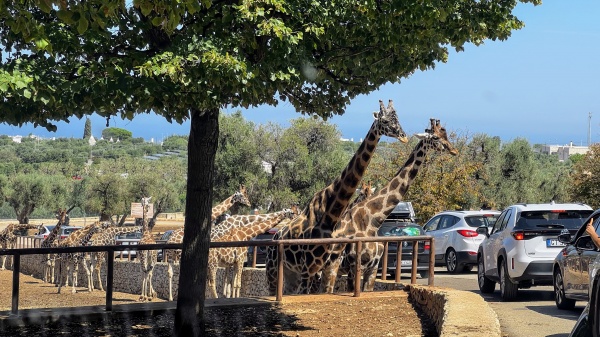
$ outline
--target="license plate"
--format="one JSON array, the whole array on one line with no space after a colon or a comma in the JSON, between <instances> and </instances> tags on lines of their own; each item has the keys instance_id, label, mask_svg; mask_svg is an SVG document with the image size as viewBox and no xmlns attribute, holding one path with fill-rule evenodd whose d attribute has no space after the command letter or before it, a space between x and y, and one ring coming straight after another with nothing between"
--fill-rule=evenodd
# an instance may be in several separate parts
<instances>
[{"instance_id":1,"label":"license plate","mask_svg":"<svg viewBox=\"0 0 600 337\"><path fill-rule=\"evenodd\" d=\"M410 260L402 260L401 263L402 266L410 266L412 265L412 261Z\"/></svg>"},{"instance_id":2,"label":"license plate","mask_svg":"<svg viewBox=\"0 0 600 337\"><path fill-rule=\"evenodd\" d=\"M547 239L547 247L563 247L566 245L564 244L557 240L559 239Z\"/></svg>"}]
</instances>

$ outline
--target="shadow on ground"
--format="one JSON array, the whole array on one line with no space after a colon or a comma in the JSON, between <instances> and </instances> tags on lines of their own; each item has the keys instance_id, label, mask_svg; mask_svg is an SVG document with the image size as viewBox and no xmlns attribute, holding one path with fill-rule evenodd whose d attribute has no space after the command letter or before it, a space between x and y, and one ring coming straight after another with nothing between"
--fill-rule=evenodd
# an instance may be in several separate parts
<instances>
[{"instance_id":1,"label":"shadow on ground","mask_svg":"<svg viewBox=\"0 0 600 337\"><path fill-rule=\"evenodd\" d=\"M54 315L50 313L45 315L23 313L18 319L13 318L0 320L0 336L14 337L19 336L36 337L49 336L110 336L114 337L127 336L148 336L165 337L172 336L172 330L176 310L170 309L163 310L137 311L117 311L109 314L103 313L95 313L79 314L75 312L58 314ZM206 324L202 336L214 337L219 336L279 336L287 332L303 331L312 329L297 324L298 320L295 316L283 313L276 305L257 305L241 307L214 307L205 309Z\"/></svg>"}]
</instances>

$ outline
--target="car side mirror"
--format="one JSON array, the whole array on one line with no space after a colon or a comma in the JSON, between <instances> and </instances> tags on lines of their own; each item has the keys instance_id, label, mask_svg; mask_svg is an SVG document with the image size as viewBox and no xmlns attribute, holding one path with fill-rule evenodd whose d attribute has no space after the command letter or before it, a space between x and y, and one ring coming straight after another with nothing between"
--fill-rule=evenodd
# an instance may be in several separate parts
<instances>
[{"instance_id":1,"label":"car side mirror","mask_svg":"<svg viewBox=\"0 0 600 337\"><path fill-rule=\"evenodd\" d=\"M597 248L590 236L586 235L587 236L581 236L577 241L575 245L577 249L584 250L593 251L597 250Z\"/></svg>"},{"instance_id":2,"label":"car side mirror","mask_svg":"<svg viewBox=\"0 0 600 337\"><path fill-rule=\"evenodd\" d=\"M487 238L489 235L489 230L487 226L483 225L478 227L477 227L476 231L478 234L482 234L486 236Z\"/></svg>"},{"instance_id":3,"label":"car side mirror","mask_svg":"<svg viewBox=\"0 0 600 337\"><path fill-rule=\"evenodd\" d=\"M569 244L572 240L572 235L569 233L560 233L562 234L558 235L558 241L565 244Z\"/></svg>"}]
</instances>

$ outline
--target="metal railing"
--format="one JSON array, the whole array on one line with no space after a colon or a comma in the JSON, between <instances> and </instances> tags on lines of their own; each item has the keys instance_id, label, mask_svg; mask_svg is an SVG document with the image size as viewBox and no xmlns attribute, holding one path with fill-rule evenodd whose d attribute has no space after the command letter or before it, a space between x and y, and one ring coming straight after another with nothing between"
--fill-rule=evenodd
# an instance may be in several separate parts
<instances>
[{"instance_id":1,"label":"metal railing","mask_svg":"<svg viewBox=\"0 0 600 337\"><path fill-rule=\"evenodd\" d=\"M252 247L276 245L278 253L278 272L276 301L281 302L283 295L283 282L284 258L283 260L285 246L294 245L314 245L345 244L356 243L356 254L361 255L363 242L397 242L399 248L401 242L408 241L413 242L413 248L411 274L411 284L416 284L418 249L419 241L430 242L428 286L434 286L434 268L435 264L434 245L434 239L430 236L386 237L376 237L316 239L276 240L241 241L223 242L210 242L210 248L234 247ZM74 253L107 252L107 262L106 311L112 311L113 280L115 253L123 250L122 244L112 246L87 246L52 248L28 248L0 249L0 255L13 255L12 299L11 314L18 315L20 263L20 257L24 255ZM132 250L173 250L182 249L182 244L141 244L128 247ZM354 284L354 296L359 298L361 290L360 284L361 280L361 271L360 264L356 264ZM387 267L387 245L383 256L385 260L383 273ZM394 279L396 283L400 282L399 265ZM397 248L397 261L401 261L402 250Z\"/></svg>"}]
</instances>

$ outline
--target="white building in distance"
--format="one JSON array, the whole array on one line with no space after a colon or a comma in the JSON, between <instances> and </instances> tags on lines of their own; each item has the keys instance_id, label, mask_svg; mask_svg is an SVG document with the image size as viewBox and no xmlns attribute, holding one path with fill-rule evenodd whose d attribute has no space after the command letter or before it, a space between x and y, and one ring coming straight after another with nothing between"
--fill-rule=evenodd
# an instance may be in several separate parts
<instances>
[{"instance_id":1,"label":"white building in distance","mask_svg":"<svg viewBox=\"0 0 600 337\"><path fill-rule=\"evenodd\" d=\"M564 161L568 159L571 155L578 154L586 154L589 150L589 146L574 146L572 141L567 145L562 146L558 145L544 145L541 150L541 153L552 155L557 155L560 161Z\"/></svg>"}]
</instances>

